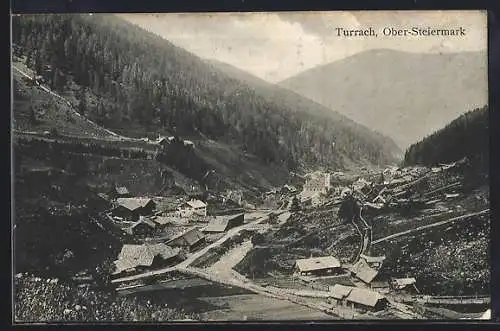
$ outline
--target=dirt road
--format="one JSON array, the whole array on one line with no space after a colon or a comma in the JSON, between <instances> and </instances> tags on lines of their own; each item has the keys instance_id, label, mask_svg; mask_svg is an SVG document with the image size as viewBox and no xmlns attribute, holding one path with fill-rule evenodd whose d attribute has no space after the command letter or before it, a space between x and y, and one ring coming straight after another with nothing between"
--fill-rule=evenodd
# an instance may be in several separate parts
<instances>
[{"instance_id":1,"label":"dirt road","mask_svg":"<svg viewBox=\"0 0 500 331\"><path fill-rule=\"evenodd\" d=\"M413 229L394 234L374 241L373 240L372 245L380 243L389 240L402 236L403 236L417 232L423 231L431 228L441 226L450 223L467 219L476 216L484 215L489 214L489 208L482 211L459 216L443 221L423 226Z\"/></svg>"},{"instance_id":2,"label":"dirt road","mask_svg":"<svg viewBox=\"0 0 500 331\"><path fill-rule=\"evenodd\" d=\"M218 240L200 250L195 252L189 256L188 256L186 260L175 266L160 269L139 274L131 276L119 278L111 281L114 283L120 283L130 281L138 280L146 278L153 276L159 275L178 270L181 270L186 268L197 259L207 253L211 249L221 245L223 243L237 234L242 230L249 229L258 224L268 219L269 211L266 215L244 225L230 229L225 235Z\"/></svg>"}]
</instances>

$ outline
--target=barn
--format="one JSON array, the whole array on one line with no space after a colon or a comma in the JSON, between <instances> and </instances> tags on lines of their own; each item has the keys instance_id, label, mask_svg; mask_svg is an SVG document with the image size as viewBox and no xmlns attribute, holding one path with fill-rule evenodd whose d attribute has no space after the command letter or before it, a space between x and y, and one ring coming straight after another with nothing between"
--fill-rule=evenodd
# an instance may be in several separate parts
<instances>
[{"instance_id":1,"label":"barn","mask_svg":"<svg viewBox=\"0 0 500 331\"><path fill-rule=\"evenodd\" d=\"M203 232L215 233L220 232L225 232L232 228L243 225L244 223L244 213L239 214L227 216L218 216L209 223L203 230Z\"/></svg>"}]
</instances>

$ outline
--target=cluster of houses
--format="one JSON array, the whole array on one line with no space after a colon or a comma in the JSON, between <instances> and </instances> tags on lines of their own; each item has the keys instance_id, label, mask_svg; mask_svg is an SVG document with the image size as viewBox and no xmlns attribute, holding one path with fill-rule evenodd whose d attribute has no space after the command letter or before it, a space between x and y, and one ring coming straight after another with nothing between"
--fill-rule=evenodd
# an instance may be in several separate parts
<instances>
[{"instance_id":1,"label":"cluster of houses","mask_svg":"<svg viewBox=\"0 0 500 331\"><path fill-rule=\"evenodd\" d=\"M352 277L357 281L361 281L360 286L348 286L337 284L329 289L336 304L340 304L344 306L361 307L372 310L379 310L385 308L387 301L384 296L379 292L385 293L391 290L403 293L413 294L419 292L415 285L417 280L414 278L392 278L386 281L381 279L379 271L386 256L369 256L361 254L360 259L353 266L343 267L338 259L332 256L313 257L305 259L297 259L294 266L294 276L306 281L317 280L322 278L344 276Z\"/></svg>"},{"instance_id":2,"label":"cluster of houses","mask_svg":"<svg viewBox=\"0 0 500 331\"><path fill-rule=\"evenodd\" d=\"M232 228L243 225L245 220L244 213L220 216L207 216L207 203L194 199L180 202L174 210L165 211L160 208L155 199L144 197L132 197L128 189L124 187L115 187L107 194L101 196L111 201L113 206L108 215L110 219L121 227L123 231L140 242L145 242L141 245L124 245L120 254L115 262L115 267L114 277L122 274L167 266L172 263L177 263L183 259L186 254L197 250L204 246L210 236L216 234L220 235ZM196 219L196 225L185 228ZM184 226L184 230L180 230L180 226Z\"/></svg>"}]
</instances>

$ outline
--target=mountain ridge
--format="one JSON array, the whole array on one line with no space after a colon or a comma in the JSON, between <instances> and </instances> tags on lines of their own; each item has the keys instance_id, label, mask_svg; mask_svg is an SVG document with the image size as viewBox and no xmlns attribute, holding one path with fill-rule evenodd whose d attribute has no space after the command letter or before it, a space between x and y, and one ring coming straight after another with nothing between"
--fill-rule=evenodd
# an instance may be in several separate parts
<instances>
[{"instance_id":1,"label":"mountain ridge","mask_svg":"<svg viewBox=\"0 0 500 331\"><path fill-rule=\"evenodd\" d=\"M13 19L13 41L18 56L25 58L26 65L42 76L52 90L78 103L77 108L80 113L103 127L122 135L137 137L171 134L193 139L208 139L238 146L243 152L255 155L265 164L283 165L290 169L306 166L328 165L334 167L342 167L348 164L384 164L392 161L393 157L380 138L347 121L335 121L331 112L319 116L278 103L247 85L206 64L202 59L156 35L113 15L61 15L39 16L24 15Z\"/></svg>"},{"instance_id":2,"label":"mountain ridge","mask_svg":"<svg viewBox=\"0 0 500 331\"><path fill-rule=\"evenodd\" d=\"M213 59L206 59L205 62L221 70L230 76L246 83L263 94L278 102L285 104L290 107L295 107L299 110L322 116L326 116L351 126L359 126L359 124L347 117L314 101L295 92L282 87L276 84L270 83L259 77L226 63ZM402 157L402 152L391 138L371 129L368 127L361 128L381 138L396 159Z\"/></svg>"},{"instance_id":3,"label":"mountain ridge","mask_svg":"<svg viewBox=\"0 0 500 331\"><path fill-rule=\"evenodd\" d=\"M469 52L433 54L413 53L387 49L377 49L362 52L337 61L314 67L278 83L279 85L301 94L362 124L392 138L403 150L426 135L441 128L454 118L470 109L483 106L487 99L487 61L486 52L481 51ZM413 125L419 120L422 125Z\"/></svg>"}]
</instances>

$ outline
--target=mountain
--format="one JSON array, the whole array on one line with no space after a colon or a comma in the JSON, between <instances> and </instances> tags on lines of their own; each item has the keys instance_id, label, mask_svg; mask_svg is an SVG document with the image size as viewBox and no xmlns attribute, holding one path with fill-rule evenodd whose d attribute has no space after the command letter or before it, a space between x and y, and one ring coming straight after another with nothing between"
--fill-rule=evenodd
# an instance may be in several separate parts
<instances>
[{"instance_id":1,"label":"mountain","mask_svg":"<svg viewBox=\"0 0 500 331\"><path fill-rule=\"evenodd\" d=\"M276 104L283 105L290 109L310 114L316 116L327 117L336 122L341 123L355 131L359 136L368 137L372 136L382 143L382 147L396 158L400 157L401 151L392 139L375 132L328 108L301 95L289 90L268 82L231 65L215 60L207 60L208 63L227 74L229 76L245 83L261 95Z\"/></svg>"},{"instance_id":2,"label":"mountain","mask_svg":"<svg viewBox=\"0 0 500 331\"><path fill-rule=\"evenodd\" d=\"M163 39L113 15L24 15L13 18L13 39L16 55L24 59L25 64L43 78L50 88L75 103L79 113L106 128L123 135L137 137L171 134L202 142L213 141L231 146L259 159L262 164L283 166L289 169L321 166L342 167L359 164L385 164L393 160L392 151L386 147L386 139L361 127L333 118L331 114L316 114L276 102L238 79L234 79L195 56Z\"/></svg>"},{"instance_id":3,"label":"mountain","mask_svg":"<svg viewBox=\"0 0 500 331\"><path fill-rule=\"evenodd\" d=\"M278 83L282 86L307 97L395 140L398 145L404 149L428 134L441 128L450 121L469 109L480 107L487 103L487 56L485 52L469 52L449 54L417 54L383 49L363 52L344 59L310 69Z\"/></svg>"},{"instance_id":4,"label":"mountain","mask_svg":"<svg viewBox=\"0 0 500 331\"><path fill-rule=\"evenodd\" d=\"M405 153L404 164L411 165L417 164L429 166L456 161L466 157L475 173L487 174L489 170L489 118L488 107L485 106L468 112L460 116L441 129L410 146Z\"/></svg>"}]
</instances>

